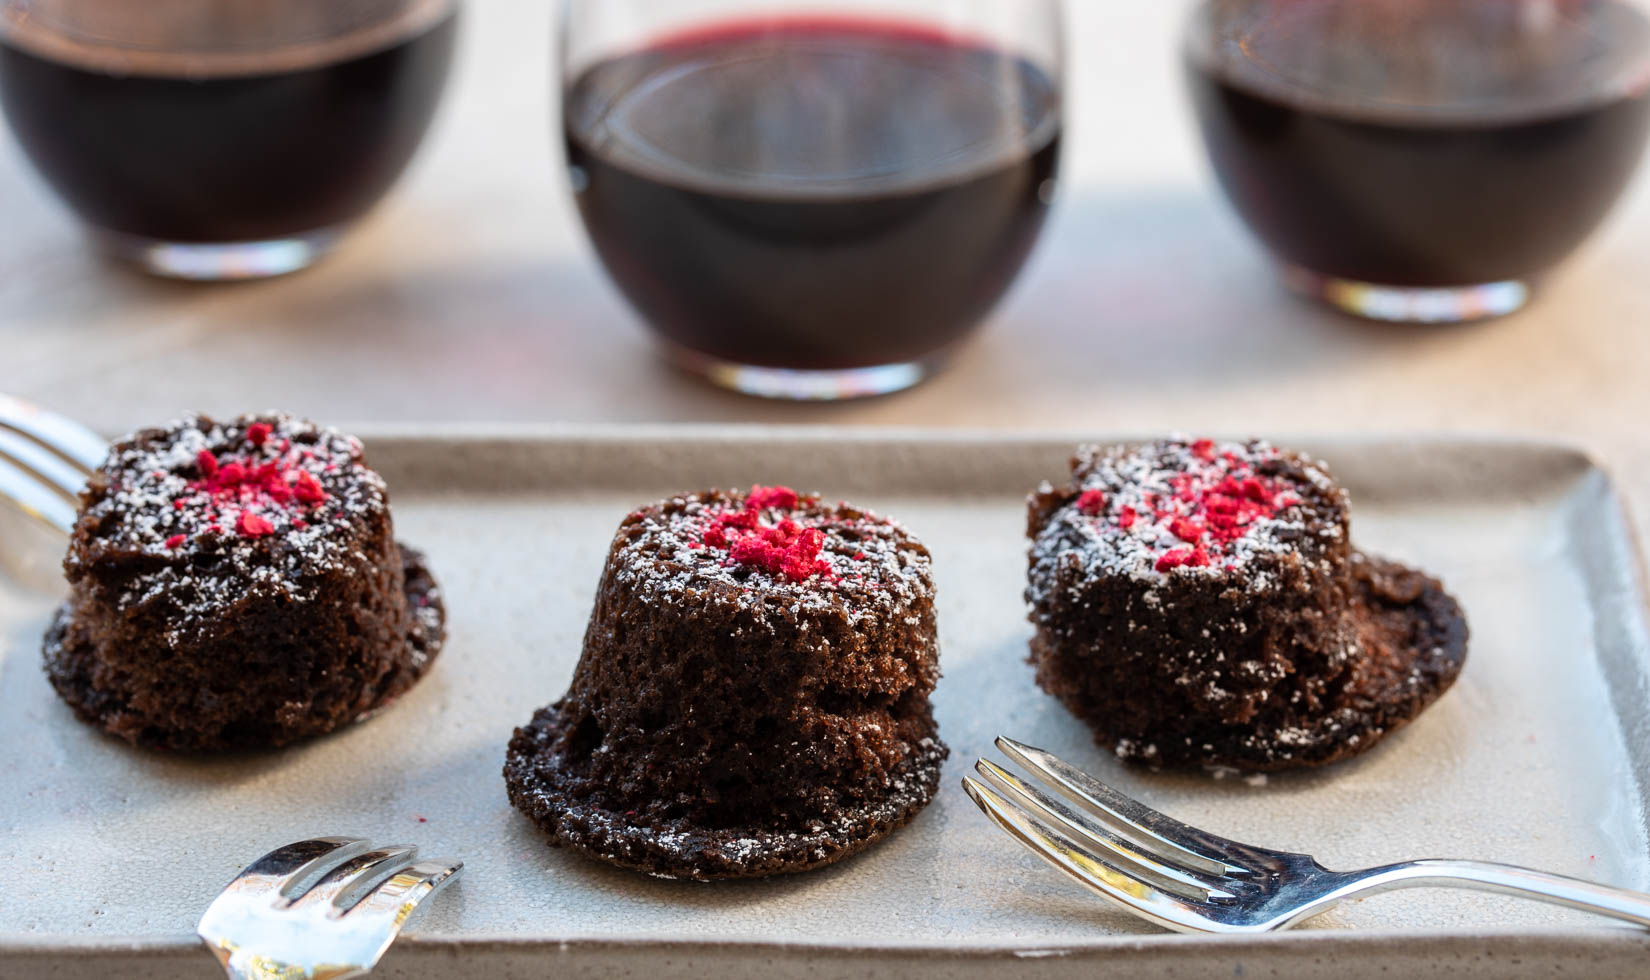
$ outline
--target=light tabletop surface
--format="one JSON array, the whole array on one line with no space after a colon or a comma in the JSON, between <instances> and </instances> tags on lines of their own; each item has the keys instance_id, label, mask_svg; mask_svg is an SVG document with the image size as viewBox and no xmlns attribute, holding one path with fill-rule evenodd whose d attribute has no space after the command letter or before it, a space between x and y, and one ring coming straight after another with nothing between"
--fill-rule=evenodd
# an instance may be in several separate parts
<instances>
[{"instance_id":1,"label":"light tabletop surface","mask_svg":"<svg viewBox=\"0 0 1650 980\"><path fill-rule=\"evenodd\" d=\"M0 136L0 389L36 399L112 433L196 408L220 414L275 406L342 423L467 421L750 422L1284 434L1451 431L1541 434L1593 448L1621 477L1637 515L1650 514L1650 385L1650 182L1642 178L1603 232L1549 283L1531 310L1497 322L1446 328L1364 324L1292 298L1277 286L1267 263L1213 189L1180 84L1174 46L1183 4L1071 2L1071 135L1061 198L1045 241L1010 299L944 376L909 394L841 406L769 404L713 390L664 366L589 252L570 203L552 132L552 4L541 0L471 0L457 73L429 141L400 188L325 265L293 277L254 284L199 287L141 277L90 255L70 218L31 171L9 135Z\"/></svg>"}]
</instances>

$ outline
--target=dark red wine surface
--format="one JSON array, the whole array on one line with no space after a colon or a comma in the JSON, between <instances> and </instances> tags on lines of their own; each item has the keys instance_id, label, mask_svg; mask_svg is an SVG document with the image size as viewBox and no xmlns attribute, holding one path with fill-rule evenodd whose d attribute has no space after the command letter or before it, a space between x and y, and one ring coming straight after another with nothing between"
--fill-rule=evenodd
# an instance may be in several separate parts
<instances>
[{"instance_id":1,"label":"dark red wine surface","mask_svg":"<svg viewBox=\"0 0 1650 980\"><path fill-rule=\"evenodd\" d=\"M277 69L260 68L260 55L249 55L225 69L220 62L196 75L185 57L151 56L105 63L100 51L70 61L44 45L25 46L21 37L0 41L0 103L18 140L42 176L90 225L162 241L193 243L258 241L327 228L356 219L375 204L401 174L427 130L446 78L456 30L456 14L448 6L440 17L378 47L307 65L302 53L282 52L287 64Z\"/></svg>"},{"instance_id":2,"label":"dark red wine surface","mask_svg":"<svg viewBox=\"0 0 1650 980\"><path fill-rule=\"evenodd\" d=\"M1217 176L1241 216L1276 255L1319 273L1390 286L1455 286L1522 278L1549 269L1573 251L1601 222L1632 176L1650 128L1650 20L1620 0L1573 0L1552 4L1486 0L1276 0L1262 3L1210 0L1194 18L1187 57L1191 90Z\"/></svg>"},{"instance_id":3,"label":"dark red wine surface","mask_svg":"<svg viewBox=\"0 0 1650 980\"><path fill-rule=\"evenodd\" d=\"M1051 198L1059 151L1059 98L1054 80L1031 62L986 46L887 24L820 20L706 30L594 65L572 83L566 95L567 149L582 215L594 244L615 282L659 332L683 348L732 362L772 367L831 370L907 362L942 351L973 329L1011 284L1033 246Z\"/></svg>"}]
</instances>

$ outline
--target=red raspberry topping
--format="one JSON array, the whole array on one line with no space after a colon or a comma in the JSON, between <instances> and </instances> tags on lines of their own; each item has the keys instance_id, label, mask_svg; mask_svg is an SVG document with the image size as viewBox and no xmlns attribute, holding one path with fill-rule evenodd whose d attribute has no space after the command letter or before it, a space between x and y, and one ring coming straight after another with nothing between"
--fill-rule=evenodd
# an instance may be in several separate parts
<instances>
[{"instance_id":1,"label":"red raspberry topping","mask_svg":"<svg viewBox=\"0 0 1650 980\"><path fill-rule=\"evenodd\" d=\"M1201 439L1182 445L1184 455L1166 460L1165 472L1136 491L1128 486L1111 486L1112 503L1120 503L1110 520L1117 528L1145 538L1158 553L1153 565L1161 572L1183 567L1207 567L1234 555L1234 545L1257 525L1302 502L1300 496L1284 482L1267 477L1258 468L1278 455L1270 447L1257 452L1222 448L1212 440ZM1108 501L1105 488L1088 488L1079 495L1075 505L1080 514L1105 520ZM1144 530L1135 528L1142 520L1148 524Z\"/></svg>"},{"instance_id":2,"label":"red raspberry topping","mask_svg":"<svg viewBox=\"0 0 1650 980\"><path fill-rule=\"evenodd\" d=\"M1200 545L1197 549L1187 548L1179 548L1165 554L1157 560L1155 567L1158 572L1167 572L1178 567L1207 567L1210 563L1210 557Z\"/></svg>"},{"instance_id":3,"label":"red raspberry topping","mask_svg":"<svg viewBox=\"0 0 1650 980\"><path fill-rule=\"evenodd\" d=\"M1084 491L1078 498L1076 502L1077 509L1083 514L1093 517L1098 517L1105 508L1106 498L1102 491L1095 489L1090 489Z\"/></svg>"},{"instance_id":4,"label":"red raspberry topping","mask_svg":"<svg viewBox=\"0 0 1650 980\"><path fill-rule=\"evenodd\" d=\"M1204 528L1193 521L1183 517L1175 517L1170 524L1170 531L1177 537L1189 543L1196 543L1203 537Z\"/></svg>"},{"instance_id":5,"label":"red raspberry topping","mask_svg":"<svg viewBox=\"0 0 1650 980\"><path fill-rule=\"evenodd\" d=\"M236 524L236 531L244 537L255 538L271 535L274 531L274 526L265 518L250 511L242 511Z\"/></svg>"},{"instance_id":6,"label":"red raspberry topping","mask_svg":"<svg viewBox=\"0 0 1650 980\"><path fill-rule=\"evenodd\" d=\"M795 510L799 503L799 495L793 489L781 486L775 487L753 486L747 497L746 509L763 510L770 509Z\"/></svg>"},{"instance_id":7,"label":"red raspberry topping","mask_svg":"<svg viewBox=\"0 0 1650 980\"><path fill-rule=\"evenodd\" d=\"M746 497L744 509L718 513L702 536L704 546L727 549L732 563L762 570L793 582L805 581L817 575L832 581L838 576L821 556L825 540L823 532L815 528L803 528L787 516L771 526L760 523L763 512L769 510L795 511L800 503L800 496L791 488L754 486Z\"/></svg>"},{"instance_id":8,"label":"red raspberry topping","mask_svg":"<svg viewBox=\"0 0 1650 980\"><path fill-rule=\"evenodd\" d=\"M256 448L249 459L220 460L213 452L202 450L195 459L200 478L189 484L189 494L173 500L172 507L179 511L197 509L209 531L220 531L223 526L231 526L241 536L255 539L273 534L276 526L269 518L282 511L297 508L317 509L328 501L328 493L317 477L300 464L315 457L311 449L295 455L289 442L283 439L274 458L266 458L274 429L267 423L254 423L247 428L247 441ZM181 535L168 539L167 548L177 547L172 541L182 542ZM301 529L309 524L295 518L292 526Z\"/></svg>"},{"instance_id":9,"label":"red raspberry topping","mask_svg":"<svg viewBox=\"0 0 1650 980\"><path fill-rule=\"evenodd\" d=\"M296 479L293 484L294 493L298 500L307 504L314 505L322 502L326 499L327 494L317 478L312 474L306 471L299 471Z\"/></svg>"}]
</instances>

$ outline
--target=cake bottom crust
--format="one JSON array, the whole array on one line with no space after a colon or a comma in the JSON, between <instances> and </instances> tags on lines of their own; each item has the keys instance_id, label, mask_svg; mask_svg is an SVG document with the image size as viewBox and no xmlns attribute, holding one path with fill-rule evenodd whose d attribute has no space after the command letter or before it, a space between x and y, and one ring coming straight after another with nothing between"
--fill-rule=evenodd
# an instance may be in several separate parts
<instances>
[{"instance_id":1,"label":"cake bottom crust","mask_svg":"<svg viewBox=\"0 0 1650 980\"><path fill-rule=\"evenodd\" d=\"M1266 772L1327 765L1362 753L1430 708L1453 684L1466 662L1468 628L1462 610L1439 581L1403 565L1357 553L1351 562L1354 587L1351 616L1359 645L1346 684L1327 710L1309 714L1281 705L1263 709L1253 725L1198 724L1196 719L1175 718L1159 732L1116 732L1107 726L1113 712L1082 683L1080 660L1056 654L1041 634L1032 641L1032 661L1038 665L1039 682L1094 729L1096 741L1125 761L1155 768L1203 768Z\"/></svg>"},{"instance_id":2,"label":"cake bottom crust","mask_svg":"<svg viewBox=\"0 0 1650 980\"><path fill-rule=\"evenodd\" d=\"M832 864L877 843L911 821L934 797L948 750L936 737L922 739L917 752L899 765L883 796L850 809L825 814L794 828L701 828L684 821L663 825L638 822L637 811L616 812L575 796L570 788L578 783L554 749L563 728L559 703L538 710L529 724L517 730L509 745L504 773L511 803L542 829L553 846L564 846L610 864L662 878L708 880L763 877L805 871Z\"/></svg>"},{"instance_id":3,"label":"cake bottom crust","mask_svg":"<svg viewBox=\"0 0 1650 980\"><path fill-rule=\"evenodd\" d=\"M74 643L69 634L75 612L72 600L64 603L57 610L44 638L44 668L54 689L80 719L139 747L204 752L273 748L326 733L353 722L364 720L387 708L429 671L445 640L445 609L436 583L421 552L402 544L400 548L410 623L403 650L398 651L391 668L376 684L375 694L367 709L292 725L243 725L239 719L209 717L191 708L170 718L132 711L125 692L97 685L97 653L90 643ZM290 718L303 716L302 705L272 704L269 712Z\"/></svg>"}]
</instances>

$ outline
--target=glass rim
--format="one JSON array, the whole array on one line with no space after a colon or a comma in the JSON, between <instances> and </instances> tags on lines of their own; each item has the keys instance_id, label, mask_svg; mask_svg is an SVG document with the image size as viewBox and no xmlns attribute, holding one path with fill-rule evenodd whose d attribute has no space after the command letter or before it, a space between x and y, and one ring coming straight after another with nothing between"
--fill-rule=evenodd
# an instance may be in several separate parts
<instances>
[{"instance_id":1,"label":"glass rim","mask_svg":"<svg viewBox=\"0 0 1650 980\"><path fill-rule=\"evenodd\" d=\"M673 42L678 35L686 36L753 19L738 15L709 12L691 22L696 26L628 37L623 43L606 46L575 60L572 56L578 32L572 29L576 9L584 6L610 8L623 0L558 0L555 19L556 76L563 84L598 61ZM1051 49L1043 53L1014 50L1044 70L1063 98L1069 61L1066 0L935 0L936 5L982 6L991 4L1024 9L1029 3L1041 9L1048 18L1045 40ZM868 2L845 9L842 4L827 4L815 1L805 4L786 3L782 0L751 0L750 7L770 6L789 10L788 15L771 18L773 24L825 21L902 24L932 29L936 19L922 16L921 12L891 11ZM1000 39L961 32L944 31L949 39L1004 47ZM652 0L630 0L645 5Z\"/></svg>"}]
</instances>

